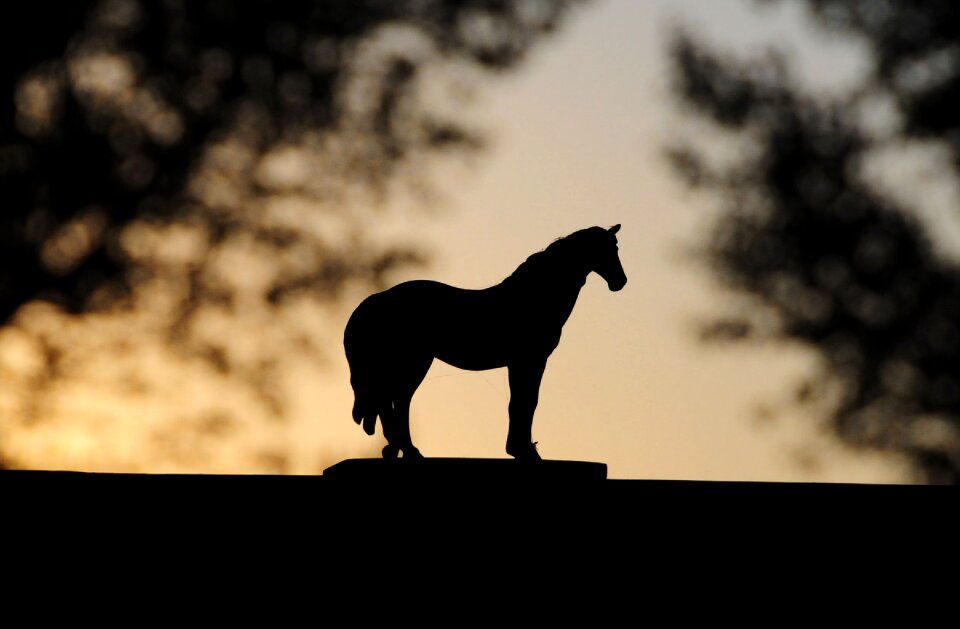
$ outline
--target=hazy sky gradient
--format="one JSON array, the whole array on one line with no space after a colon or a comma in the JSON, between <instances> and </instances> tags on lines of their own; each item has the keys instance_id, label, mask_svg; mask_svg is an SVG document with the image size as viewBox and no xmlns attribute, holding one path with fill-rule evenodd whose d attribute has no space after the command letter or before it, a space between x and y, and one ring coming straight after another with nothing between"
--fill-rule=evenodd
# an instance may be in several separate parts
<instances>
[{"instance_id":1,"label":"hazy sky gradient","mask_svg":"<svg viewBox=\"0 0 960 629\"><path fill-rule=\"evenodd\" d=\"M590 277L545 374L533 431L543 457L605 461L613 478L647 478L888 482L904 478L897 462L847 451L815 430L813 422L790 417L764 422L757 419L757 405L781 400L811 357L781 348L708 348L696 342L695 322L730 303L695 265L682 261L682 248L692 246L710 218L709 206L674 180L661 156L664 146L677 133L695 132L669 97L666 50L670 26L679 23L695 26L713 41L754 53L772 42L803 54L800 76L827 90L864 66L854 46L812 36L795 8L756 12L754 4L730 0L605 0L585 6L515 74L495 78L469 113L491 134L491 146L469 169L440 166L434 179L441 194L440 213L418 214L413 200L397 200L388 212L390 232L423 236L435 254L433 266L409 275L476 289L497 283L530 255L558 237L588 226L622 223L620 255L630 281L621 293L611 293L597 276ZM505 370L466 373L436 361L412 402L413 442L428 456L504 457L508 394ZM315 453L318 447L334 456L369 452L375 443L350 421L351 392L341 350L335 357L334 371L319 381L308 375L297 385L299 413L312 419L298 423L297 448ZM359 295L330 321L340 331Z\"/></svg>"},{"instance_id":2,"label":"hazy sky gradient","mask_svg":"<svg viewBox=\"0 0 960 629\"><path fill-rule=\"evenodd\" d=\"M416 196L394 196L380 212L370 211L372 229L426 245L434 264L398 279L428 278L467 288L483 288L499 282L529 256L557 238L588 226L621 224L620 254L629 282L623 291L612 294L597 276L590 277L545 372L533 433L544 458L603 461L614 478L892 482L907 478L899 462L850 452L817 430L809 418L758 419L757 406L781 401L813 357L780 347L708 347L696 341L696 322L721 312L732 303L684 253L707 228L713 211L708 200L688 192L671 174L662 156L667 142L702 129L681 114L669 93L667 46L671 27L681 23L725 46L750 54L774 43L801 54L800 78L825 91L861 71L865 61L855 45L815 35L794 3L758 12L756 3L731 0L597 0L574 12L555 36L542 42L515 72L486 78L462 115L487 133L489 146L467 164L438 161L430 174L438 200L428 207ZM149 400L82 381L62 388L51 403L67 421L35 423L4 440L16 458L31 467L169 472L204 471L251 472L251 452L278 462L254 468L313 473L347 456L378 456L383 438L370 438L351 421L352 397L341 335L350 312L366 294L355 293L313 324L330 354L326 371L299 356L288 357L294 374L285 391L292 397L288 424L255 417L224 437L214 430L200 441L170 416L208 407L229 416L253 415L256 407L198 371L165 364L159 343L136 354L160 385ZM412 401L413 440L426 456L505 457L508 392L506 370L467 372L436 362ZM257 343L269 343L268 330L239 327L231 341L254 352ZM150 458L155 433L186 453L181 461ZM126 364L112 356L104 370L124 371ZM63 334L88 334L86 327L68 325Z\"/></svg>"}]
</instances>

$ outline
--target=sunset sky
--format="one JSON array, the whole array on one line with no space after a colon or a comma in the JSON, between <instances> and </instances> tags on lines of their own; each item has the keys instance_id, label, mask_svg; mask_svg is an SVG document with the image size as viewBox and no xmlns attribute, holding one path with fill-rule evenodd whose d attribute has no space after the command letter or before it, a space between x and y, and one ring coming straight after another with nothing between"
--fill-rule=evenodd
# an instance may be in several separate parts
<instances>
[{"instance_id":1,"label":"sunset sky","mask_svg":"<svg viewBox=\"0 0 960 629\"><path fill-rule=\"evenodd\" d=\"M847 450L805 416L757 412L786 400L796 376L811 368L813 355L779 346L707 346L697 340L697 323L736 305L688 255L715 215L709 199L689 192L670 170L663 155L670 142L701 132L670 95L668 45L673 27L681 25L732 51L751 55L773 44L800 55L799 77L820 90L839 85L863 68L862 52L852 44L819 36L795 4L759 10L756 3L738 0L599 0L579 7L512 72L481 78L474 100L460 114L486 134L487 148L467 160L437 161L428 170L434 201L411 194L394 194L379 211L369 211L371 229L380 236L421 243L432 256L430 265L407 272L396 280L424 278L472 289L497 284L529 256L555 239L588 226L620 224L620 256L629 281L624 290L612 294L598 276L590 276L545 372L532 432L542 457L605 462L611 478L863 482L900 482L908 480L902 461ZM356 292L313 324L329 358L325 367L296 369L286 389L291 403L289 423L263 422L243 437L268 451L287 452L286 472L313 473L346 457L377 456L383 439L369 437L351 421L352 395L341 334L351 311L366 295ZM70 431L41 425L7 436L7 446L32 467L126 469L136 460L143 471L193 471L189 466L151 465L141 435L146 425L163 425L169 408L93 389L67 389L57 398L62 412L91 421L70 423ZM506 369L466 373L436 361L413 400L410 418L414 442L427 457L505 457L508 393ZM168 407L221 395L188 372L170 373L159 396ZM243 457L224 456L203 470L247 472ZM100 413L126 418L103 429ZM243 410L243 399L222 403L223 408Z\"/></svg>"},{"instance_id":2,"label":"sunset sky","mask_svg":"<svg viewBox=\"0 0 960 629\"><path fill-rule=\"evenodd\" d=\"M671 26L681 24L746 54L773 43L803 54L801 76L826 90L857 71L861 61L852 47L816 36L797 9L756 10L756 5L739 1L607 0L584 6L515 73L491 81L469 113L491 136L490 148L468 168L440 167L434 182L442 194L436 208L416 221L416 210L398 213L390 232L423 235L435 255L432 267L409 274L470 288L491 286L555 238L587 226L622 223L619 252L630 283L621 293L610 293L601 279L591 276L546 368L533 433L545 458L606 461L611 478L644 478L888 482L904 478L898 462L848 451L816 430L813 420L788 416L764 422L756 408L784 400L793 377L812 364L808 355L778 347L707 347L695 340L695 323L731 304L683 254L707 225L711 207L674 180L663 158L663 148L679 134L691 132L669 94L667 46ZM413 440L426 456L504 457L508 394L505 370L466 373L436 361L412 402ZM317 408L317 422L302 425L304 443L369 453L368 437L349 421L351 394L343 361L321 383L303 383L305 415ZM343 324L359 297L346 306L333 325Z\"/></svg>"}]
</instances>

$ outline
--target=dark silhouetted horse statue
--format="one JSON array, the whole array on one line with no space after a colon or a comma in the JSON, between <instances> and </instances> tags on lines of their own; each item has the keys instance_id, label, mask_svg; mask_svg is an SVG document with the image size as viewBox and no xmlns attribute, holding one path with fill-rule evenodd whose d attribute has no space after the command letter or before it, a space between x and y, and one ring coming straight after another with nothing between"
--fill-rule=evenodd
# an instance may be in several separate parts
<instances>
[{"instance_id":1,"label":"dark silhouetted horse statue","mask_svg":"<svg viewBox=\"0 0 960 629\"><path fill-rule=\"evenodd\" d=\"M367 298L355 309L345 329L344 342L355 398L352 415L369 435L375 432L376 419L379 415L387 443L382 452L384 458L394 458L402 451L404 457L423 457L412 443L409 428L409 407L413 395L436 358L461 369L480 370L508 367L510 389L509 422L506 453L520 460L540 460L531 432L541 381L547 359L559 343L562 327L569 317L589 273L597 272L613 292L622 289L627 280L619 259L616 234L621 225L609 228L593 227L575 232L550 244L544 251L533 254L500 284L481 290L466 290L427 280L409 281Z\"/></svg>"}]
</instances>

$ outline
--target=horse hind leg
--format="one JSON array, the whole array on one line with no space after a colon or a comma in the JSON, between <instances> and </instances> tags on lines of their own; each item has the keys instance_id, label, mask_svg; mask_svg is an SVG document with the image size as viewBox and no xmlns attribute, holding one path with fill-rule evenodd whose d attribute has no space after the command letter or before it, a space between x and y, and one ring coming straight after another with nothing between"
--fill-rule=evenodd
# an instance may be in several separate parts
<instances>
[{"instance_id":1,"label":"horse hind leg","mask_svg":"<svg viewBox=\"0 0 960 629\"><path fill-rule=\"evenodd\" d=\"M399 446L403 453L403 458L423 458L423 456L417 448L413 445L410 433L409 420L409 409L411 398L405 397L395 401L394 406L394 414L392 418L395 422L395 427Z\"/></svg>"},{"instance_id":2,"label":"horse hind leg","mask_svg":"<svg viewBox=\"0 0 960 629\"><path fill-rule=\"evenodd\" d=\"M387 442L381 452L383 458L388 459L398 458L402 451L403 458L422 458L421 452L412 444L409 429L409 397L405 400L400 400L381 406L379 414L384 437Z\"/></svg>"},{"instance_id":3,"label":"horse hind leg","mask_svg":"<svg viewBox=\"0 0 960 629\"><path fill-rule=\"evenodd\" d=\"M379 416L384 438L388 442L381 450L382 458L389 459L397 458L400 452L400 447L397 436L395 414L393 407L391 402L387 401L379 404L378 409L374 417Z\"/></svg>"},{"instance_id":4,"label":"horse hind leg","mask_svg":"<svg viewBox=\"0 0 960 629\"><path fill-rule=\"evenodd\" d=\"M387 442L381 452L383 458L388 459L392 459L397 458L400 453L401 448L398 442L396 427L395 414L392 403L387 402L380 410L381 425L383 430L383 435Z\"/></svg>"},{"instance_id":5,"label":"horse hind leg","mask_svg":"<svg viewBox=\"0 0 960 629\"><path fill-rule=\"evenodd\" d=\"M377 414L380 418L384 437L388 443L381 451L383 458L395 458L402 453L404 458L422 458L422 454L412 443L409 424L409 409L412 396L428 371L433 359L432 356L420 356L405 362L403 366L395 365L388 371L395 376L380 381L383 383L390 382L391 386L383 388L390 391L389 397L381 397L377 402L369 424L374 429ZM367 429L367 418L365 417L363 426ZM368 434L372 434L371 430L367 430Z\"/></svg>"},{"instance_id":6,"label":"horse hind leg","mask_svg":"<svg viewBox=\"0 0 960 629\"><path fill-rule=\"evenodd\" d=\"M433 357L428 355L419 355L408 367L399 385L393 401L394 418L398 442L405 458L424 458L419 450L413 445L410 430L410 420L409 413L412 397L426 375L433 361Z\"/></svg>"},{"instance_id":7,"label":"horse hind leg","mask_svg":"<svg viewBox=\"0 0 960 629\"><path fill-rule=\"evenodd\" d=\"M388 442L382 449L381 453L383 458L390 459L397 458L403 448L405 453L409 447L405 447L409 440L408 431L398 429L401 423L398 419L394 404L389 398L380 397L373 399L368 398L369 402L366 406L361 406L358 400L354 407L353 414L355 421L362 424L365 432L369 435L375 434L376 421L379 416L384 438Z\"/></svg>"}]
</instances>

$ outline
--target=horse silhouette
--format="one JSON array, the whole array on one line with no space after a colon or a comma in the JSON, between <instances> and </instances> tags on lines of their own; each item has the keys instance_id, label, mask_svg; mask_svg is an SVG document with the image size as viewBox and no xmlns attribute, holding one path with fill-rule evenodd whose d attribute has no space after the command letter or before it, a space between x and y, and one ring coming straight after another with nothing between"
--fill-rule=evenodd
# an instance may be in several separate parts
<instances>
[{"instance_id":1,"label":"horse silhouette","mask_svg":"<svg viewBox=\"0 0 960 629\"><path fill-rule=\"evenodd\" d=\"M510 387L509 424L506 453L520 460L541 460L532 437L532 423L546 361L560 341L562 327L570 315L588 275L595 271L605 280L610 291L618 291L628 282L619 259L616 235L621 225L609 228L591 227L552 242L545 250L532 255L501 283L483 290L467 290L432 281L420 280L405 282L365 299L351 315L343 335L355 398L352 416L372 436L379 415L387 444L382 451L384 458L423 457L411 441L409 426L409 403L435 358L461 369L480 370L507 367Z\"/></svg>"}]
</instances>

